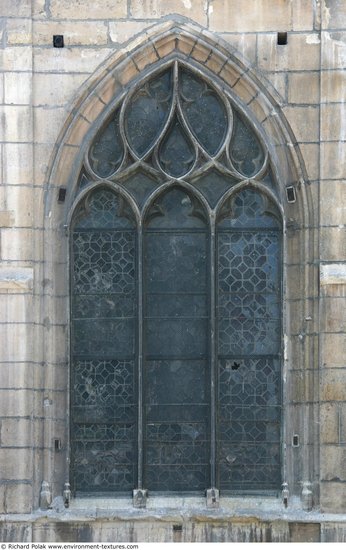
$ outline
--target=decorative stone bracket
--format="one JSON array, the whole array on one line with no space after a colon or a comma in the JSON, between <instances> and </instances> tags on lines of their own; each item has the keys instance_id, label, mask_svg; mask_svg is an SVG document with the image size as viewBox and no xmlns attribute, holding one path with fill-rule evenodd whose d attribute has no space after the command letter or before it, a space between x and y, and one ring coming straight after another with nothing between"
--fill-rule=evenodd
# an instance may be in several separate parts
<instances>
[{"instance_id":1,"label":"decorative stone bracket","mask_svg":"<svg viewBox=\"0 0 346 550\"><path fill-rule=\"evenodd\" d=\"M148 495L148 491L144 489L135 489L133 492L133 506L136 508L145 508L146 506Z\"/></svg>"},{"instance_id":2,"label":"decorative stone bracket","mask_svg":"<svg viewBox=\"0 0 346 550\"><path fill-rule=\"evenodd\" d=\"M218 508L220 500L219 499L219 490L215 488L211 488L206 490L206 503L208 508Z\"/></svg>"}]
</instances>

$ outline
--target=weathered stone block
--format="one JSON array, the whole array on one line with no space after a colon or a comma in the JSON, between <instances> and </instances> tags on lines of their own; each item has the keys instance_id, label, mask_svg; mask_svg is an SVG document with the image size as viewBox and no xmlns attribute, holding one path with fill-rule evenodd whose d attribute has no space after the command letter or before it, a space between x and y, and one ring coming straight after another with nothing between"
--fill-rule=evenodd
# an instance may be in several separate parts
<instances>
[{"instance_id":1,"label":"weathered stone block","mask_svg":"<svg viewBox=\"0 0 346 550\"><path fill-rule=\"evenodd\" d=\"M3 182L9 184L23 184L32 183L33 179L33 168L32 145L27 143L19 144L8 143L3 145Z\"/></svg>"},{"instance_id":2,"label":"weathered stone block","mask_svg":"<svg viewBox=\"0 0 346 550\"><path fill-rule=\"evenodd\" d=\"M339 441L338 441L340 445L345 445L346 443L346 402L339 404Z\"/></svg>"},{"instance_id":3,"label":"weathered stone block","mask_svg":"<svg viewBox=\"0 0 346 550\"><path fill-rule=\"evenodd\" d=\"M201 24L207 27L207 22L206 3L202 0L167 0L163 2L159 0L131 0L130 5L130 9L131 17L138 19L156 19L171 14L178 14L188 17Z\"/></svg>"},{"instance_id":4,"label":"weathered stone block","mask_svg":"<svg viewBox=\"0 0 346 550\"><path fill-rule=\"evenodd\" d=\"M334 445L321 445L321 479L324 481L346 481L346 448Z\"/></svg>"},{"instance_id":5,"label":"weathered stone block","mask_svg":"<svg viewBox=\"0 0 346 550\"><path fill-rule=\"evenodd\" d=\"M33 234L31 229L25 228L21 229L15 228L3 228L1 232L1 255L3 260L8 261L14 260L21 261L29 261L33 259L33 249L32 244Z\"/></svg>"},{"instance_id":6,"label":"weathered stone block","mask_svg":"<svg viewBox=\"0 0 346 550\"><path fill-rule=\"evenodd\" d=\"M0 74L0 104L4 103L4 74Z\"/></svg>"},{"instance_id":7,"label":"weathered stone block","mask_svg":"<svg viewBox=\"0 0 346 550\"><path fill-rule=\"evenodd\" d=\"M234 53L236 57L242 61L246 61L251 64L255 64L256 60L257 46L256 48L257 43L256 34L252 34L222 33L221 35L223 39L231 45L235 49Z\"/></svg>"},{"instance_id":8,"label":"weathered stone block","mask_svg":"<svg viewBox=\"0 0 346 550\"><path fill-rule=\"evenodd\" d=\"M126 0L105 0L101 2L94 2L91 0L78 0L71 2L68 0L51 0L50 5L50 13L53 18L70 19L81 19L81 17L86 20L91 19L110 19L127 18L127 4Z\"/></svg>"},{"instance_id":9,"label":"weathered stone block","mask_svg":"<svg viewBox=\"0 0 346 550\"><path fill-rule=\"evenodd\" d=\"M321 352L322 366L330 368L339 368L346 367L346 335L341 333L340 334L332 333L322 334L321 343Z\"/></svg>"},{"instance_id":10,"label":"weathered stone block","mask_svg":"<svg viewBox=\"0 0 346 550\"><path fill-rule=\"evenodd\" d=\"M13 45L26 45L32 43L32 23L31 19L17 19L8 19L6 26L7 44L12 46Z\"/></svg>"},{"instance_id":11,"label":"weathered stone block","mask_svg":"<svg viewBox=\"0 0 346 550\"><path fill-rule=\"evenodd\" d=\"M12 185L3 185L0 189L0 207L7 206L9 214L8 226L29 227L33 224L33 196L34 194L32 188ZM35 195L37 198L37 189Z\"/></svg>"},{"instance_id":12,"label":"weathered stone block","mask_svg":"<svg viewBox=\"0 0 346 550\"><path fill-rule=\"evenodd\" d=\"M14 448L0 448L0 460L2 476L2 479L6 480L19 479L30 479L32 475L31 449ZM11 394L16 393L11 390ZM17 446L20 442L18 439Z\"/></svg>"},{"instance_id":13,"label":"weathered stone block","mask_svg":"<svg viewBox=\"0 0 346 550\"><path fill-rule=\"evenodd\" d=\"M2 119L2 123L0 131L0 138L2 141L15 142L30 142L32 139L32 132L33 134L31 109L27 106L6 106L0 107Z\"/></svg>"},{"instance_id":14,"label":"weathered stone block","mask_svg":"<svg viewBox=\"0 0 346 550\"><path fill-rule=\"evenodd\" d=\"M6 313L6 321L9 323L13 323L20 322L18 323L33 322L32 297L30 294L0 294L0 311Z\"/></svg>"},{"instance_id":15,"label":"weathered stone block","mask_svg":"<svg viewBox=\"0 0 346 550\"><path fill-rule=\"evenodd\" d=\"M34 146L35 155L34 178L35 183L37 186L45 184L47 180L48 174L48 168L50 165L51 158L54 153L54 144L41 144L35 143Z\"/></svg>"},{"instance_id":16,"label":"weathered stone block","mask_svg":"<svg viewBox=\"0 0 346 550\"><path fill-rule=\"evenodd\" d=\"M112 42L117 43L122 43L127 41L131 39L136 35L140 33L152 23L149 21L109 21L109 35Z\"/></svg>"},{"instance_id":17,"label":"weathered stone block","mask_svg":"<svg viewBox=\"0 0 346 550\"><path fill-rule=\"evenodd\" d=\"M318 72L302 72L298 73L293 73L288 75L288 103L305 104L314 104L319 102L320 87L319 76Z\"/></svg>"},{"instance_id":18,"label":"weathered stone block","mask_svg":"<svg viewBox=\"0 0 346 550\"><path fill-rule=\"evenodd\" d=\"M17 324L3 324L1 329L0 340L1 349L3 351L1 360L5 362L28 361L32 360L33 354L32 329L32 325L16 323Z\"/></svg>"},{"instance_id":19,"label":"weathered stone block","mask_svg":"<svg viewBox=\"0 0 346 550\"><path fill-rule=\"evenodd\" d=\"M344 513L344 509L346 498L346 482L325 481L321 483L320 495L320 499L321 511L325 513Z\"/></svg>"},{"instance_id":20,"label":"weathered stone block","mask_svg":"<svg viewBox=\"0 0 346 550\"><path fill-rule=\"evenodd\" d=\"M59 134L63 127L68 115L65 109L56 107L57 108L52 109L44 107L35 107L34 112L34 139L35 143L50 144L48 143L54 144L57 140Z\"/></svg>"},{"instance_id":21,"label":"weathered stone block","mask_svg":"<svg viewBox=\"0 0 346 550\"><path fill-rule=\"evenodd\" d=\"M334 29L333 28L339 29L345 27L346 27L346 6L344 0L324 0L323 19L323 24L324 28Z\"/></svg>"},{"instance_id":22,"label":"weathered stone block","mask_svg":"<svg viewBox=\"0 0 346 550\"><path fill-rule=\"evenodd\" d=\"M14 224L14 212L9 210L0 210L0 227L12 227Z\"/></svg>"},{"instance_id":23,"label":"weathered stone block","mask_svg":"<svg viewBox=\"0 0 346 550\"><path fill-rule=\"evenodd\" d=\"M295 522L293 523L289 523L290 542L307 543L320 542L320 523L311 523Z\"/></svg>"},{"instance_id":24,"label":"weathered stone block","mask_svg":"<svg viewBox=\"0 0 346 550\"><path fill-rule=\"evenodd\" d=\"M337 225L346 224L346 181L323 181L321 184L321 224L326 225L332 224Z\"/></svg>"},{"instance_id":25,"label":"weathered stone block","mask_svg":"<svg viewBox=\"0 0 346 550\"><path fill-rule=\"evenodd\" d=\"M7 388L22 388L20 389L33 387L33 380L37 384L38 390L41 386L40 381L43 377L43 369L39 352L37 354L37 363L11 363L1 362L1 386ZM19 412L17 416L20 416Z\"/></svg>"},{"instance_id":26,"label":"weathered stone block","mask_svg":"<svg viewBox=\"0 0 346 550\"><path fill-rule=\"evenodd\" d=\"M32 67L32 48L29 46L15 46L11 47L8 47L0 51L0 58L3 71L30 71Z\"/></svg>"},{"instance_id":27,"label":"weathered stone block","mask_svg":"<svg viewBox=\"0 0 346 550\"><path fill-rule=\"evenodd\" d=\"M270 0L259 0L251 4L251 8L248 3L240 3L235 0L214 0L209 11L210 30L221 32L235 32L286 31L291 29L291 12L289 3L285 0L277 0L274 5Z\"/></svg>"},{"instance_id":28,"label":"weathered stone block","mask_svg":"<svg viewBox=\"0 0 346 550\"><path fill-rule=\"evenodd\" d=\"M20 268L6 267L0 267L0 291L8 291L10 290L18 292L31 290L33 282L33 268L18 267Z\"/></svg>"},{"instance_id":29,"label":"weathered stone block","mask_svg":"<svg viewBox=\"0 0 346 550\"><path fill-rule=\"evenodd\" d=\"M31 17L31 0L1 0L1 13L4 14L8 17Z\"/></svg>"},{"instance_id":30,"label":"weathered stone block","mask_svg":"<svg viewBox=\"0 0 346 550\"><path fill-rule=\"evenodd\" d=\"M346 105L341 103L335 104L321 104L321 139L324 141L328 141L339 140L346 141L346 126L345 122L346 118Z\"/></svg>"},{"instance_id":31,"label":"weathered stone block","mask_svg":"<svg viewBox=\"0 0 346 550\"><path fill-rule=\"evenodd\" d=\"M334 443L336 445L339 441L339 409L340 405L335 403L321 403L320 408L320 439L321 445Z\"/></svg>"},{"instance_id":32,"label":"weathered stone block","mask_svg":"<svg viewBox=\"0 0 346 550\"><path fill-rule=\"evenodd\" d=\"M344 297L339 297L335 298L324 296L321 301L321 329L325 332L346 332L346 291ZM346 290L346 284L344 288ZM346 401L346 394L345 399Z\"/></svg>"},{"instance_id":33,"label":"weathered stone block","mask_svg":"<svg viewBox=\"0 0 346 550\"><path fill-rule=\"evenodd\" d=\"M32 524L28 523L24 524L20 522L5 521L0 523L0 540L3 542L12 542L16 541L27 542L32 542ZM5 488L4 491L5 494Z\"/></svg>"},{"instance_id":34,"label":"weathered stone block","mask_svg":"<svg viewBox=\"0 0 346 550\"><path fill-rule=\"evenodd\" d=\"M85 45L89 46L98 45L100 46L108 44L108 27L107 22L101 21L75 21L71 22L67 21L36 21L33 26L34 40L35 45L52 45L52 39L53 35L64 35L64 47Z\"/></svg>"},{"instance_id":35,"label":"weathered stone block","mask_svg":"<svg viewBox=\"0 0 346 550\"><path fill-rule=\"evenodd\" d=\"M346 397L346 369L340 368L326 368L321 370L321 400L326 402L333 401L345 401ZM346 335L343 335L345 342L346 340ZM328 335L324 335L324 340ZM343 356L346 358L346 355Z\"/></svg>"},{"instance_id":36,"label":"weathered stone block","mask_svg":"<svg viewBox=\"0 0 346 550\"><path fill-rule=\"evenodd\" d=\"M287 118L291 126L295 136L298 142L318 142L319 138L319 109L316 107L306 107L296 106L294 107L290 106L283 109L283 112Z\"/></svg>"},{"instance_id":37,"label":"weathered stone block","mask_svg":"<svg viewBox=\"0 0 346 550\"><path fill-rule=\"evenodd\" d=\"M278 72L274 72L272 73L268 73L267 72L266 77L272 85L277 93L281 96L282 101L281 102L282 104L287 102L287 78L286 74Z\"/></svg>"},{"instance_id":38,"label":"weathered stone block","mask_svg":"<svg viewBox=\"0 0 346 550\"><path fill-rule=\"evenodd\" d=\"M342 226L340 227L321 227L321 260L335 261L346 260L346 228Z\"/></svg>"},{"instance_id":39,"label":"weathered stone block","mask_svg":"<svg viewBox=\"0 0 346 550\"><path fill-rule=\"evenodd\" d=\"M32 84L32 75L29 73L24 73L8 72L4 74L4 101L6 104L27 105L31 104L32 96L31 86Z\"/></svg>"},{"instance_id":40,"label":"weathered stone block","mask_svg":"<svg viewBox=\"0 0 346 550\"><path fill-rule=\"evenodd\" d=\"M343 523L326 522L321 525L321 542L327 543L332 542L346 542L346 525Z\"/></svg>"},{"instance_id":41,"label":"weathered stone block","mask_svg":"<svg viewBox=\"0 0 346 550\"><path fill-rule=\"evenodd\" d=\"M343 102L345 98L346 80L346 71L335 70L333 71L323 71L320 76L321 80L321 102Z\"/></svg>"},{"instance_id":42,"label":"weathered stone block","mask_svg":"<svg viewBox=\"0 0 346 550\"><path fill-rule=\"evenodd\" d=\"M320 152L320 148L319 144L302 143L304 144L299 144L301 152L302 152L303 158L309 179L313 181L319 179L320 165L319 167Z\"/></svg>"},{"instance_id":43,"label":"weathered stone block","mask_svg":"<svg viewBox=\"0 0 346 550\"><path fill-rule=\"evenodd\" d=\"M37 48L35 51L35 63L36 71L50 73L55 72L67 73L71 72L76 73L86 73L90 74L94 72L97 67L114 51L109 48L64 48L60 49L54 48Z\"/></svg>"},{"instance_id":44,"label":"weathered stone block","mask_svg":"<svg viewBox=\"0 0 346 550\"><path fill-rule=\"evenodd\" d=\"M71 102L73 98L78 96L78 89L86 79L86 75L80 74L35 74L35 93L33 99L34 106L62 106Z\"/></svg>"},{"instance_id":45,"label":"weathered stone block","mask_svg":"<svg viewBox=\"0 0 346 550\"><path fill-rule=\"evenodd\" d=\"M5 509L7 514L16 513L31 513L33 506L33 490L31 484L17 483L15 484L9 484L6 486L5 497ZM18 540L17 538L12 540ZM26 539L20 539L21 541Z\"/></svg>"},{"instance_id":46,"label":"weathered stone block","mask_svg":"<svg viewBox=\"0 0 346 550\"><path fill-rule=\"evenodd\" d=\"M2 420L1 435L1 447L16 447L20 446L25 447L30 447L33 443L32 439L33 429L33 421L29 419L20 418L5 418Z\"/></svg>"},{"instance_id":47,"label":"weathered stone block","mask_svg":"<svg viewBox=\"0 0 346 550\"><path fill-rule=\"evenodd\" d=\"M295 31L313 30L314 20L314 12L311 0L296 0L292 6L292 29Z\"/></svg>"},{"instance_id":48,"label":"weathered stone block","mask_svg":"<svg viewBox=\"0 0 346 550\"><path fill-rule=\"evenodd\" d=\"M323 55L322 56L321 64L323 69L340 69L346 67L346 41L344 32L321 32L321 39L323 44L322 51Z\"/></svg>"},{"instance_id":49,"label":"weathered stone block","mask_svg":"<svg viewBox=\"0 0 346 550\"><path fill-rule=\"evenodd\" d=\"M340 142L325 142L321 144L321 178L326 180L335 179L346 179L346 148L344 143Z\"/></svg>"},{"instance_id":50,"label":"weathered stone block","mask_svg":"<svg viewBox=\"0 0 346 550\"><path fill-rule=\"evenodd\" d=\"M277 46L277 33L269 34L258 34L258 65L260 69L271 72L278 71L295 70L300 71L319 70L320 63L319 59L320 51L320 41L318 33L305 34L289 34L288 38L288 42L286 46Z\"/></svg>"}]
</instances>

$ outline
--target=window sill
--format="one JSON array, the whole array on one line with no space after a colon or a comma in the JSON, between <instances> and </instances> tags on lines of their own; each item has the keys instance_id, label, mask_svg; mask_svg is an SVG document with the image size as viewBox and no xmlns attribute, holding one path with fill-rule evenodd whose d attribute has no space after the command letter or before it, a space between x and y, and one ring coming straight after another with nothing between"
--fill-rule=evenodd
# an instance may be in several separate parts
<instances>
[{"instance_id":1,"label":"window sill","mask_svg":"<svg viewBox=\"0 0 346 550\"><path fill-rule=\"evenodd\" d=\"M286 509L281 498L265 496L247 496L241 497L221 496L219 508L207 508L205 497L185 496L150 496L147 501L146 508L135 508L131 498L126 497L112 498L73 498L68 509L60 510L65 515L76 517L88 516L96 519L109 518L122 520L129 519L148 519L153 517L163 520L179 521L197 518L201 521L216 518L221 520L233 517L255 517L259 519L268 520L281 518L291 521L298 519L303 522L306 514L306 521L317 512L303 512L300 498L292 497Z\"/></svg>"}]
</instances>

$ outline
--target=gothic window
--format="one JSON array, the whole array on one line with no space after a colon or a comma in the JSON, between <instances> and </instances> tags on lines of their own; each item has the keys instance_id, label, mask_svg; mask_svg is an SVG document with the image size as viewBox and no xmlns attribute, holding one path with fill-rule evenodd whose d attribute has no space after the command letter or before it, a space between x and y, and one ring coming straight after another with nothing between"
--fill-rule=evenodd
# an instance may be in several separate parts
<instances>
[{"instance_id":1,"label":"gothic window","mask_svg":"<svg viewBox=\"0 0 346 550\"><path fill-rule=\"evenodd\" d=\"M276 186L264 140L251 125L230 94L191 67L175 61L134 88L113 110L86 153L77 191L79 198L71 223L71 481L74 493L87 494L127 493L138 487L160 492L200 492L214 487L224 491L277 491L281 483L281 264L282 225L276 197Z\"/></svg>"}]
</instances>

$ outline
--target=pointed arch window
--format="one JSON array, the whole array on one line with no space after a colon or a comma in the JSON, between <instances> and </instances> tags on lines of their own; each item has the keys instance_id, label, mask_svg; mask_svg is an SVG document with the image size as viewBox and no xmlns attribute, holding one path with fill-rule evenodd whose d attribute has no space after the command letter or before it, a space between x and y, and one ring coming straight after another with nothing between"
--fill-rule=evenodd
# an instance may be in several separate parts
<instances>
[{"instance_id":1,"label":"pointed arch window","mask_svg":"<svg viewBox=\"0 0 346 550\"><path fill-rule=\"evenodd\" d=\"M215 488L224 491L277 491L281 483L281 263L282 229L275 182L262 133L252 127L242 109L228 92L179 60L149 76L117 104L89 146L79 178L77 204L71 221L71 483L75 493L123 493L136 489L163 492L192 492Z\"/></svg>"}]
</instances>

